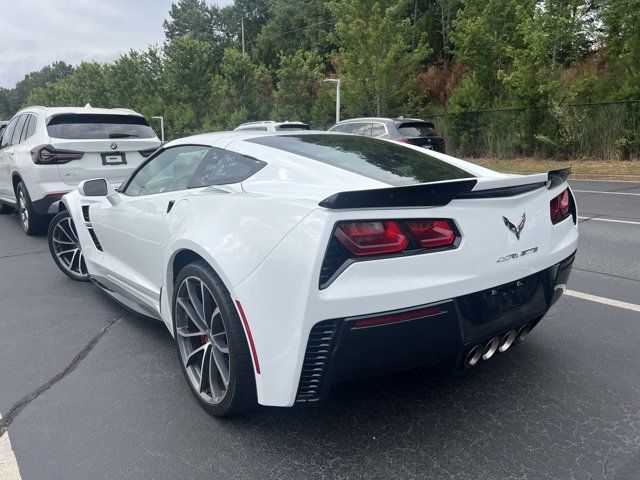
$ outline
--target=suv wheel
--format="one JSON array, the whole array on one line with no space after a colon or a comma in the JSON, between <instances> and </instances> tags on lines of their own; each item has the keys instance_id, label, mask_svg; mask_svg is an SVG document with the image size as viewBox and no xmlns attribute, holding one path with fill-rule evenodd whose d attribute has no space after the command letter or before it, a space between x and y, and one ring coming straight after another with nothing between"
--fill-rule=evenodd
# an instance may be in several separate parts
<instances>
[{"instance_id":1,"label":"suv wheel","mask_svg":"<svg viewBox=\"0 0 640 480\"><path fill-rule=\"evenodd\" d=\"M80 243L78 239L77 231L73 221L68 211L63 211L54 217L49 226L48 233L48 241L50 252L56 264L62 272L70 278L77 281L89 281L89 277Z\"/></svg>"},{"instance_id":2,"label":"suv wheel","mask_svg":"<svg viewBox=\"0 0 640 480\"><path fill-rule=\"evenodd\" d=\"M191 390L201 405L209 414L217 416L229 416L251 408L257 404L255 380L250 352L240 318L229 293L220 279L209 265L201 260L188 265L181 270L175 283L175 292L173 298L174 331L180 363Z\"/></svg>"},{"instance_id":3,"label":"suv wheel","mask_svg":"<svg viewBox=\"0 0 640 480\"><path fill-rule=\"evenodd\" d=\"M46 232L50 216L37 214L33 208L32 203L27 190L23 182L19 182L16 189L17 206L18 216L23 229L27 235L37 235Z\"/></svg>"}]
</instances>

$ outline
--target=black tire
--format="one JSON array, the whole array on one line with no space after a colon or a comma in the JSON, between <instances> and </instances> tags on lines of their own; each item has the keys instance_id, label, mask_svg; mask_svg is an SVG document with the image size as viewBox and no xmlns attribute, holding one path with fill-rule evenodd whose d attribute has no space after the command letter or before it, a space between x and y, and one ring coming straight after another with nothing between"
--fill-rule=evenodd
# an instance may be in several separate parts
<instances>
[{"instance_id":1,"label":"black tire","mask_svg":"<svg viewBox=\"0 0 640 480\"><path fill-rule=\"evenodd\" d=\"M221 417L234 415L253 408L257 405L256 385L251 354L241 320L229 292L213 269L205 261L196 261L184 267L179 273L176 279L172 303L175 336L178 358L188 385L203 409L211 415ZM209 384L209 394L196 386L197 381L194 377L193 369L197 369L197 365L187 366L185 349L197 349L200 342L204 348L210 338L218 336L214 334L214 322L220 325L220 316L223 325L225 338L228 349L228 382L224 395L218 401L214 401L213 387ZM212 314L207 324L209 328L206 335L199 335L186 338L178 333L179 324L183 333L187 324L196 330L200 330L189 318L183 307L178 305L178 297L188 286L188 282L193 282L198 280L203 283L212 295L215 305L210 305L210 311L215 313L215 306L219 309L220 315ZM213 355L215 342L211 340L210 361L215 362ZM203 314L201 318L208 318L207 307L202 305ZM198 360L193 363L205 365L204 361ZM202 367L199 372L202 379L203 373ZM206 354L206 348L202 355L204 359ZM213 371L219 374L220 368ZM212 376L208 375L210 381Z\"/></svg>"},{"instance_id":2,"label":"black tire","mask_svg":"<svg viewBox=\"0 0 640 480\"><path fill-rule=\"evenodd\" d=\"M37 214L33 208L29 194L23 182L22 181L18 183L16 190L17 208L19 220L22 227L26 234L31 236L36 235L40 235L47 232L48 225L50 220L50 216Z\"/></svg>"},{"instance_id":3,"label":"black tire","mask_svg":"<svg viewBox=\"0 0 640 480\"><path fill-rule=\"evenodd\" d=\"M87 270L75 225L68 211L65 210L56 215L50 223L47 236L50 253L54 261L60 270L66 275L73 280L87 282L90 280ZM76 252L72 252L75 248Z\"/></svg>"},{"instance_id":4,"label":"black tire","mask_svg":"<svg viewBox=\"0 0 640 480\"><path fill-rule=\"evenodd\" d=\"M15 210L13 206L0 202L0 214L9 214L14 213Z\"/></svg>"}]
</instances>

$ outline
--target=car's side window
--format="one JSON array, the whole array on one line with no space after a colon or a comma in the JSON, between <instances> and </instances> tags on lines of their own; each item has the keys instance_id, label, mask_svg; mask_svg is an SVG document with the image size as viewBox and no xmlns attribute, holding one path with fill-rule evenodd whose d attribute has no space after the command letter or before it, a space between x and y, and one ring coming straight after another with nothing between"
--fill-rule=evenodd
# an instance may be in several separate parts
<instances>
[{"instance_id":1,"label":"car's side window","mask_svg":"<svg viewBox=\"0 0 640 480\"><path fill-rule=\"evenodd\" d=\"M330 129L330 131L342 133L346 131L346 125L344 124L340 124L342 125L336 125Z\"/></svg>"},{"instance_id":2,"label":"car's side window","mask_svg":"<svg viewBox=\"0 0 640 480\"><path fill-rule=\"evenodd\" d=\"M15 145L19 144L21 140L20 140L23 128L25 123L28 118L28 116L23 114L24 115L20 115L14 131L12 136L11 145Z\"/></svg>"},{"instance_id":3,"label":"car's side window","mask_svg":"<svg viewBox=\"0 0 640 480\"><path fill-rule=\"evenodd\" d=\"M28 119L23 129L22 135L21 142L26 140L32 136L35 133L37 118L35 115L29 114Z\"/></svg>"},{"instance_id":4,"label":"car's side window","mask_svg":"<svg viewBox=\"0 0 640 480\"><path fill-rule=\"evenodd\" d=\"M122 193L131 196L141 196L187 189L191 179L205 156L209 153L212 147L197 145L183 145L169 148L159 153L140 168L128 183Z\"/></svg>"},{"instance_id":5,"label":"car's side window","mask_svg":"<svg viewBox=\"0 0 640 480\"><path fill-rule=\"evenodd\" d=\"M376 137L386 134L386 129L384 125L380 123L374 123L372 126L371 136Z\"/></svg>"},{"instance_id":6,"label":"car's side window","mask_svg":"<svg viewBox=\"0 0 640 480\"><path fill-rule=\"evenodd\" d=\"M368 128L370 124L366 123L353 123L352 126L351 132L352 134L361 135L367 135L367 128Z\"/></svg>"},{"instance_id":7,"label":"car's side window","mask_svg":"<svg viewBox=\"0 0 640 480\"><path fill-rule=\"evenodd\" d=\"M265 166L265 162L227 150L218 148L211 148L211 150L201 163L188 185L189 188L194 188L235 183L245 180Z\"/></svg>"},{"instance_id":8,"label":"car's side window","mask_svg":"<svg viewBox=\"0 0 640 480\"><path fill-rule=\"evenodd\" d=\"M0 148L5 148L11 145L11 139L17 123L19 119L16 115L10 122L7 127L4 131L4 133L0 142Z\"/></svg>"}]
</instances>

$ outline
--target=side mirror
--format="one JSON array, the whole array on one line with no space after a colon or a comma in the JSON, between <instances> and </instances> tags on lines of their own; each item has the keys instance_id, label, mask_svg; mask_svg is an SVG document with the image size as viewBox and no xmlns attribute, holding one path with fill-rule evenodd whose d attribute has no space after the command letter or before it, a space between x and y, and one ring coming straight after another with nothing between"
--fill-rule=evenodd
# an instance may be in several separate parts
<instances>
[{"instance_id":1,"label":"side mirror","mask_svg":"<svg viewBox=\"0 0 640 480\"><path fill-rule=\"evenodd\" d=\"M105 197L113 205L120 203L120 198L118 193L112 185L104 179L93 179L89 180L81 181L78 186L78 192L85 197Z\"/></svg>"}]
</instances>

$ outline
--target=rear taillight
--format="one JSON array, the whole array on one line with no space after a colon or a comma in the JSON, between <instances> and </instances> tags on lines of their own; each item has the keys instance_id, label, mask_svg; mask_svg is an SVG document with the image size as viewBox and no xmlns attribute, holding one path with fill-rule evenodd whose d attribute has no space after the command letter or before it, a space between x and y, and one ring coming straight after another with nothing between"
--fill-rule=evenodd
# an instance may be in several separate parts
<instances>
[{"instance_id":1,"label":"rear taillight","mask_svg":"<svg viewBox=\"0 0 640 480\"><path fill-rule=\"evenodd\" d=\"M423 248L435 248L449 246L453 244L456 238L456 234L447 220L413 220L404 222L415 241Z\"/></svg>"},{"instance_id":2,"label":"rear taillight","mask_svg":"<svg viewBox=\"0 0 640 480\"><path fill-rule=\"evenodd\" d=\"M336 238L348 249L356 256L375 255L394 253L400 252L406 247L408 240L404 233L401 231L396 222L390 221L369 221L365 222L342 222L338 224L335 233Z\"/></svg>"},{"instance_id":3,"label":"rear taillight","mask_svg":"<svg viewBox=\"0 0 640 480\"><path fill-rule=\"evenodd\" d=\"M83 152L68 150L57 149L49 145L45 145L34 148L30 151L32 159L35 164L63 164L75 160L81 159L84 154Z\"/></svg>"},{"instance_id":4,"label":"rear taillight","mask_svg":"<svg viewBox=\"0 0 640 480\"><path fill-rule=\"evenodd\" d=\"M146 158L148 157L155 152L158 148L156 147L157 148L152 148L138 151L138 152L142 157Z\"/></svg>"},{"instance_id":5,"label":"rear taillight","mask_svg":"<svg viewBox=\"0 0 640 480\"><path fill-rule=\"evenodd\" d=\"M409 143L408 140L408 139L402 137L395 140L398 142L403 143Z\"/></svg>"},{"instance_id":6,"label":"rear taillight","mask_svg":"<svg viewBox=\"0 0 640 480\"><path fill-rule=\"evenodd\" d=\"M461 235L454 222L449 219L408 219L406 220L384 220L346 221L337 223L327 249L321 269L320 278L320 289L326 288L347 266L356 261L433 252L457 248L460 243Z\"/></svg>"},{"instance_id":7,"label":"rear taillight","mask_svg":"<svg viewBox=\"0 0 640 480\"><path fill-rule=\"evenodd\" d=\"M550 201L550 217L553 224L559 223L561 221L574 214L575 210L573 203L573 200L568 188Z\"/></svg>"}]
</instances>

